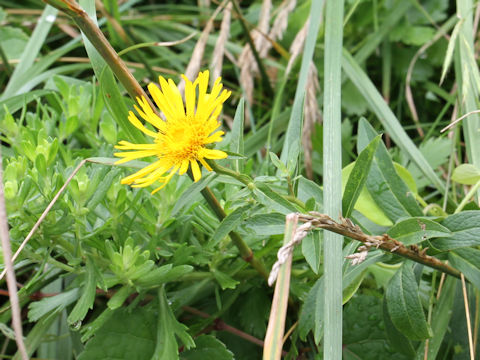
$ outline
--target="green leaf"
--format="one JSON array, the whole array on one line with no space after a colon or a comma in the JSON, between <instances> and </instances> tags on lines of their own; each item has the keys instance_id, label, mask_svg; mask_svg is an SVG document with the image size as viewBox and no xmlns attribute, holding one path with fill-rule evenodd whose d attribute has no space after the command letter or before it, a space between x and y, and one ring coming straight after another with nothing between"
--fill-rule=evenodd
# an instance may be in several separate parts
<instances>
[{"instance_id":1,"label":"green leaf","mask_svg":"<svg viewBox=\"0 0 480 360\"><path fill-rule=\"evenodd\" d=\"M229 289L235 289L236 287L240 282L234 279L227 274L216 269L212 269L211 271L213 274L215 278L220 285L222 289L222 290Z\"/></svg>"},{"instance_id":2,"label":"green leaf","mask_svg":"<svg viewBox=\"0 0 480 360\"><path fill-rule=\"evenodd\" d=\"M480 181L480 170L475 166L471 164L462 164L455 168L452 175L452 180L458 183L466 185L473 185Z\"/></svg>"},{"instance_id":3,"label":"green leaf","mask_svg":"<svg viewBox=\"0 0 480 360\"><path fill-rule=\"evenodd\" d=\"M302 252L307 262L316 275L318 274L320 269L321 260L322 238L323 240L322 232L315 231L309 233L302 241L301 246L302 244Z\"/></svg>"},{"instance_id":4,"label":"green leaf","mask_svg":"<svg viewBox=\"0 0 480 360\"><path fill-rule=\"evenodd\" d=\"M242 221L242 216L251 206L244 206L236 209L225 217L215 231L211 239L208 244L208 248L214 248L218 243L220 241L225 237L239 225Z\"/></svg>"},{"instance_id":5,"label":"green leaf","mask_svg":"<svg viewBox=\"0 0 480 360\"><path fill-rule=\"evenodd\" d=\"M310 290L307 295L301 310L299 321L299 335L302 340L305 340L308 333L313 330L314 332L316 342L321 339L323 332L324 291L323 276L316 281L314 286Z\"/></svg>"},{"instance_id":6,"label":"green leaf","mask_svg":"<svg viewBox=\"0 0 480 360\"><path fill-rule=\"evenodd\" d=\"M130 311L126 309L120 309L114 312L100 329L96 333L94 337L87 343L84 350L77 359L80 360L135 360L150 359L154 353L155 345L155 323L157 315L151 310L140 307L134 311Z\"/></svg>"},{"instance_id":7,"label":"green leaf","mask_svg":"<svg viewBox=\"0 0 480 360\"><path fill-rule=\"evenodd\" d=\"M195 343L187 331L187 327L177 321L168 303L163 287L158 290L159 309L158 307L159 313L157 327L156 338L157 338L155 351L152 360L174 359L178 358L178 346L175 335L177 335L183 343L187 349L195 346Z\"/></svg>"},{"instance_id":8,"label":"green leaf","mask_svg":"<svg viewBox=\"0 0 480 360\"><path fill-rule=\"evenodd\" d=\"M185 190L180 197L176 202L171 214L171 216L175 216L183 207L192 203L202 190L206 187L216 178L216 174L212 172L203 177L198 181L194 183Z\"/></svg>"},{"instance_id":9,"label":"green leaf","mask_svg":"<svg viewBox=\"0 0 480 360\"><path fill-rule=\"evenodd\" d=\"M435 248L442 250L453 250L451 249L466 247L480 245L480 211L476 210L471 210L467 211L464 211L447 217L441 224L452 232L452 236L447 238L441 238L432 240L431 243Z\"/></svg>"},{"instance_id":10,"label":"green leaf","mask_svg":"<svg viewBox=\"0 0 480 360\"><path fill-rule=\"evenodd\" d=\"M0 123L4 122L4 118L7 114L5 108L8 109L9 113L13 114L14 113L29 103L46 95L53 93L53 91L49 90L34 90L29 92L22 94L10 97L1 101L0 102Z\"/></svg>"},{"instance_id":11,"label":"green leaf","mask_svg":"<svg viewBox=\"0 0 480 360\"><path fill-rule=\"evenodd\" d=\"M423 340L431 337L432 333L430 327L426 321L422 306L419 297L418 288L412 268L410 264L405 263L397 272L392 279L386 291L386 296L388 312L393 323L397 329L410 339L415 340Z\"/></svg>"},{"instance_id":12,"label":"green leaf","mask_svg":"<svg viewBox=\"0 0 480 360\"><path fill-rule=\"evenodd\" d=\"M394 349L412 358L415 354L415 348L411 340L398 330L393 323L388 312L387 305L386 297L384 297L383 302L383 319L385 326L385 331L390 343Z\"/></svg>"},{"instance_id":13,"label":"green leaf","mask_svg":"<svg viewBox=\"0 0 480 360\"><path fill-rule=\"evenodd\" d=\"M352 81L365 98L388 134L389 134L401 150L407 154L411 161L415 163L417 166L438 190L443 192L445 188L443 182L438 176L407 134L404 129L372 82L358 64L345 49L343 53L342 67L346 74Z\"/></svg>"},{"instance_id":14,"label":"green leaf","mask_svg":"<svg viewBox=\"0 0 480 360\"><path fill-rule=\"evenodd\" d=\"M32 66L40 51L40 50L44 43L57 15L58 11L57 9L49 5L47 5L42 13L42 16L38 20L35 28L23 52L19 62L15 68L3 93L0 98L3 100L13 95L16 95L17 91L24 85L24 75L28 69Z\"/></svg>"},{"instance_id":15,"label":"green leaf","mask_svg":"<svg viewBox=\"0 0 480 360\"><path fill-rule=\"evenodd\" d=\"M406 245L416 244L431 238L448 237L452 235L451 231L447 228L434 221L424 218L415 217L400 221L388 230L387 234Z\"/></svg>"},{"instance_id":16,"label":"green leaf","mask_svg":"<svg viewBox=\"0 0 480 360\"><path fill-rule=\"evenodd\" d=\"M257 181L255 181L256 188L253 191L254 194L257 200L264 205L274 210L283 214L286 214L300 211L295 206L276 192L271 189L267 184Z\"/></svg>"},{"instance_id":17,"label":"green leaf","mask_svg":"<svg viewBox=\"0 0 480 360\"><path fill-rule=\"evenodd\" d=\"M454 302L456 290L455 288L459 280L449 276L447 276L439 299L434 308L431 319L431 324L434 337L428 340L428 359L436 359L443 342L445 335L448 331L450 332L449 324L453 313L452 308L454 306ZM417 352L416 360L424 360L425 356L425 342L419 348ZM451 341L449 337L447 341Z\"/></svg>"},{"instance_id":18,"label":"green leaf","mask_svg":"<svg viewBox=\"0 0 480 360\"><path fill-rule=\"evenodd\" d=\"M153 270L149 273L135 281L135 285L145 288L150 288L157 287L167 282L174 281L186 274L193 271L193 267L189 265L184 265L176 266L172 268L172 264L168 264Z\"/></svg>"},{"instance_id":19,"label":"green leaf","mask_svg":"<svg viewBox=\"0 0 480 360\"><path fill-rule=\"evenodd\" d=\"M202 335L195 339L196 348L185 351L180 354L180 360L203 360L207 359L216 360L234 360L234 354L228 350L224 344L213 336L209 335Z\"/></svg>"},{"instance_id":20,"label":"green leaf","mask_svg":"<svg viewBox=\"0 0 480 360\"><path fill-rule=\"evenodd\" d=\"M67 321L70 325L75 323L80 320L84 319L89 309L92 309L95 298L96 292L96 273L95 266L93 262L90 258L87 258L85 269L86 273L86 278L84 282L84 286L82 290L82 295L69 315Z\"/></svg>"},{"instance_id":21,"label":"green leaf","mask_svg":"<svg viewBox=\"0 0 480 360\"><path fill-rule=\"evenodd\" d=\"M377 135L370 143L359 155L351 172L344 190L342 201L343 216L348 217L350 216L367 179L371 164L381 138L381 135Z\"/></svg>"},{"instance_id":22,"label":"green leaf","mask_svg":"<svg viewBox=\"0 0 480 360\"><path fill-rule=\"evenodd\" d=\"M409 216L422 216L422 212L410 190L399 176L388 152L384 144L380 143L375 154L373 162L366 182L366 186L372 197L378 205L392 221L396 221L402 217ZM361 119L359 126L359 148L363 147L361 141L371 141L378 135L373 128L366 120Z\"/></svg>"},{"instance_id":23,"label":"green leaf","mask_svg":"<svg viewBox=\"0 0 480 360\"><path fill-rule=\"evenodd\" d=\"M79 289L76 288L69 291L59 294L55 296L43 298L41 301L34 302L29 305L29 311L28 315L29 321L34 322L38 320L43 316L52 311L58 312L64 309L76 300L77 300L80 295Z\"/></svg>"},{"instance_id":24,"label":"green leaf","mask_svg":"<svg viewBox=\"0 0 480 360\"><path fill-rule=\"evenodd\" d=\"M229 148L230 151L242 154L244 153L244 143L243 139L244 127L244 98L241 98L238 104L234 117ZM234 169L238 172L243 172L243 161L239 160L234 160Z\"/></svg>"},{"instance_id":25,"label":"green leaf","mask_svg":"<svg viewBox=\"0 0 480 360\"><path fill-rule=\"evenodd\" d=\"M132 287L128 285L125 285L118 290L116 292L110 299L107 303L108 308L112 310L119 309L117 308L121 307L129 295L130 295L135 291Z\"/></svg>"},{"instance_id":26,"label":"green leaf","mask_svg":"<svg viewBox=\"0 0 480 360\"><path fill-rule=\"evenodd\" d=\"M284 233L285 225L285 215L278 213L273 212L268 214L259 214L248 218L248 221L245 222L245 226L253 232L257 236L266 236L282 234Z\"/></svg>"},{"instance_id":27,"label":"green leaf","mask_svg":"<svg viewBox=\"0 0 480 360\"><path fill-rule=\"evenodd\" d=\"M449 252L448 256L451 263L454 267L462 272L465 276L476 288L480 290L480 250L475 248L460 248L453 251Z\"/></svg>"}]
</instances>

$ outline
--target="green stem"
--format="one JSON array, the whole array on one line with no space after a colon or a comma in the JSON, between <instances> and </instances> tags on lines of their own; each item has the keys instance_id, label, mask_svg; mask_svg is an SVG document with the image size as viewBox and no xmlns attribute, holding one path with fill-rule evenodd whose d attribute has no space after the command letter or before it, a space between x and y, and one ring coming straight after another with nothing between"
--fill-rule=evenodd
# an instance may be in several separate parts
<instances>
[{"instance_id":1,"label":"green stem","mask_svg":"<svg viewBox=\"0 0 480 360\"><path fill-rule=\"evenodd\" d=\"M471 199L475 194L476 192L480 187L480 181L478 181L470 190L458 206L455 211L454 214L456 214L463 210L463 209L466 205Z\"/></svg>"}]
</instances>

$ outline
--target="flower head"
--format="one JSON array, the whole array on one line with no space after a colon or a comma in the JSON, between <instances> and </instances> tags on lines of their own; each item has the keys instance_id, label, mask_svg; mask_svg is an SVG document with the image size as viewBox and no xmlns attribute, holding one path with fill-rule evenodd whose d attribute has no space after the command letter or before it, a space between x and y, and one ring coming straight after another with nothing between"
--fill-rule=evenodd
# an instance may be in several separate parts
<instances>
[{"instance_id":1,"label":"flower head","mask_svg":"<svg viewBox=\"0 0 480 360\"><path fill-rule=\"evenodd\" d=\"M114 153L114 155L122 158L115 163L120 164L136 159L153 156L159 159L135 173L122 179L121 184L129 184L135 187L146 187L158 181L162 185L153 191L152 194L165 186L175 173L184 174L190 167L195 181L201 179L201 172L198 161L209 171L213 170L204 159L222 159L227 157L226 153L222 151L208 148L209 144L222 141L223 131L219 130L220 124L217 119L222 109L222 105L231 94L228 90L222 90L221 78L217 78L211 91L207 93L209 78L209 72L205 71L200 73L193 83L182 74L185 84L185 105L178 88L170 78L167 82L161 75L159 79L161 90L154 83L148 84L148 89L157 106L163 114L165 119L160 118L153 110L145 98L136 98L140 108L135 105L135 110L143 119L154 127L155 131L146 128L133 112L129 112L129 121L138 129L148 136L153 138L153 143L147 144L135 144L121 140L115 149L132 151ZM198 102L197 99L197 86L198 88Z\"/></svg>"}]
</instances>

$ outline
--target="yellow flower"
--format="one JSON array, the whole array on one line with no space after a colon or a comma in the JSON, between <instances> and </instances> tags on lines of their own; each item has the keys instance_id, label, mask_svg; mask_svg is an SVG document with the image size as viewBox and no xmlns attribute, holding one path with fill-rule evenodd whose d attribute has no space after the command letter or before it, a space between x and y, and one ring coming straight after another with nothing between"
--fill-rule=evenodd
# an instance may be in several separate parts
<instances>
[{"instance_id":1,"label":"yellow flower","mask_svg":"<svg viewBox=\"0 0 480 360\"><path fill-rule=\"evenodd\" d=\"M159 159L135 173L122 179L121 184L130 184L134 187L146 187L158 181L162 185L153 191L152 194L164 187L170 180L175 173L184 174L190 166L195 183L201 178L201 172L198 161L209 171L213 170L204 159L222 159L227 157L226 152L207 148L208 144L222 141L223 131L218 130L220 123L217 119L222 109L222 105L231 94L228 90L222 90L221 78L217 78L211 91L207 93L209 78L209 72L205 71L200 73L193 83L182 74L185 84L185 106L179 90L171 79L167 80L160 76L161 91L153 82L147 86L153 99L165 118L164 120L156 115L144 97L137 99L141 109L135 105L136 111L143 119L154 127L155 131L146 128L133 112L129 112L129 120L135 127L154 139L153 143L147 144L135 144L122 140L115 148L121 150L133 150L125 152L118 152L113 155L123 158L115 163L119 164L145 157L155 156ZM197 93L198 86L198 102L196 101Z\"/></svg>"}]
</instances>

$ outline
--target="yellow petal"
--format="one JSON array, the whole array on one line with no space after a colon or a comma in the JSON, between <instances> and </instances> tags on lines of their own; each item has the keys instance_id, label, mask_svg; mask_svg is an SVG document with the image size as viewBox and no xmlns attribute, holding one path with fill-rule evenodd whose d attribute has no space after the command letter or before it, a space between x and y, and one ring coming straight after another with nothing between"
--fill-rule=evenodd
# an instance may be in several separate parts
<instances>
[{"instance_id":1,"label":"yellow petal","mask_svg":"<svg viewBox=\"0 0 480 360\"><path fill-rule=\"evenodd\" d=\"M203 159L205 158L200 158L198 159L200 162L208 171L212 171L212 169L208 163Z\"/></svg>"},{"instance_id":2,"label":"yellow petal","mask_svg":"<svg viewBox=\"0 0 480 360\"><path fill-rule=\"evenodd\" d=\"M228 154L220 150L212 149L203 149L202 153L203 157L207 158L208 159L223 159L227 157L228 155Z\"/></svg>"},{"instance_id":3,"label":"yellow petal","mask_svg":"<svg viewBox=\"0 0 480 360\"><path fill-rule=\"evenodd\" d=\"M192 171L193 176L194 178L194 182L196 182L201 179L201 171L198 164L196 160L190 160Z\"/></svg>"},{"instance_id":4,"label":"yellow petal","mask_svg":"<svg viewBox=\"0 0 480 360\"><path fill-rule=\"evenodd\" d=\"M128 120L138 129L147 135L151 137L156 138L158 134L146 128L140 121L132 111L130 111L129 114Z\"/></svg>"},{"instance_id":5,"label":"yellow petal","mask_svg":"<svg viewBox=\"0 0 480 360\"><path fill-rule=\"evenodd\" d=\"M148 174L156 169L160 166L161 166L162 160L158 160L133 174L126 177L121 180L122 185L123 184L129 184L133 182L137 179L142 177Z\"/></svg>"},{"instance_id":6,"label":"yellow petal","mask_svg":"<svg viewBox=\"0 0 480 360\"><path fill-rule=\"evenodd\" d=\"M188 169L189 164L189 160L183 160L180 167L179 171L179 175L183 175Z\"/></svg>"}]
</instances>

